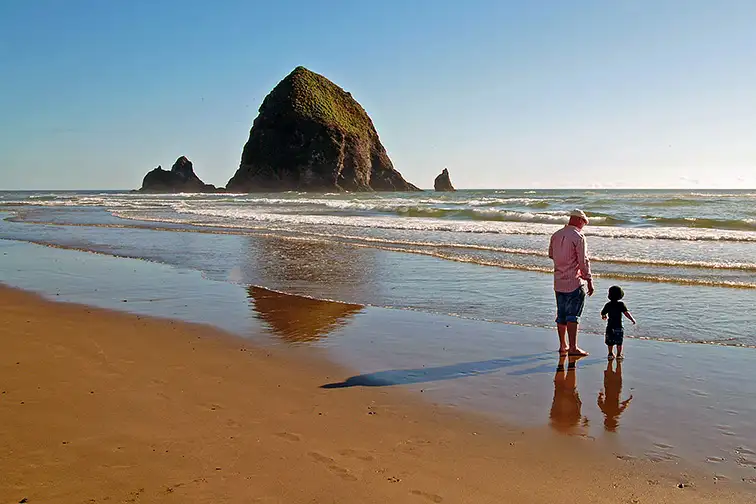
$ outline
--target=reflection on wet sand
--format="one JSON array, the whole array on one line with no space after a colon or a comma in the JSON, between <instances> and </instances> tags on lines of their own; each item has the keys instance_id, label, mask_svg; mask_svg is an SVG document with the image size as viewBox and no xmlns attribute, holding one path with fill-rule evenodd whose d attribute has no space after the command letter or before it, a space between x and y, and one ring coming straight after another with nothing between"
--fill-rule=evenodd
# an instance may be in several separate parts
<instances>
[{"instance_id":1,"label":"reflection on wet sand","mask_svg":"<svg viewBox=\"0 0 756 504\"><path fill-rule=\"evenodd\" d=\"M577 434L588 425L588 419L582 415L582 404L577 390L576 375L576 363L579 358L573 357L560 356L554 379L554 396L550 413L550 426L561 433L572 434ZM565 361L568 365L565 371Z\"/></svg>"},{"instance_id":2,"label":"reflection on wet sand","mask_svg":"<svg viewBox=\"0 0 756 504\"><path fill-rule=\"evenodd\" d=\"M344 299L360 299L365 296L357 296L365 286L373 284L374 267L373 260L374 251L354 248L339 244L293 240L278 238L263 238L253 240L248 251L248 266L251 272L248 283L261 284L273 288L288 291L292 289L305 288L310 292L315 292L316 297L326 297ZM325 293L318 290L325 289Z\"/></svg>"},{"instance_id":3,"label":"reflection on wet sand","mask_svg":"<svg viewBox=\"0 0 756 504\"><path fill-rule=\"evenodd\" d=\"M598 393L598 405L605 417L604 422L605 429L610 432L615 432L619 425L619 418L628 406L633 397L632 394L624 401L620 401L622 389L622 366L621 361L616 361L616 367L614 370L610 360L604 373L604 390Z\"/></svg>"},{"instance_id":4,"label":"reflection on wet sand","mask_svg":"<svg viewBox=\"0 0 756 504\"><path fill-rule=\"evenodd\" d=\"M251 285L248 289L248 294L252 308L258 318L266 322L275 334L290 343L313 341L325 336L332 331L346 323L349 318L362 310L361 305L319 300L306 297L282 293Z\"/></svg>"}]
</instances>

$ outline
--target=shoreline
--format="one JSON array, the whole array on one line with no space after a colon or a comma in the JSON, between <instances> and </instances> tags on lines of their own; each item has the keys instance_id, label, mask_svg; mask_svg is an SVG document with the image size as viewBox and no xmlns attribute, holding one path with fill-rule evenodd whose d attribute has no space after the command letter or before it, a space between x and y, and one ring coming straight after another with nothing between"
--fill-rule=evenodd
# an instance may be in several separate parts
<instances>
[{"instance_id":1,"label":"shoreline","mask_svg":"<svg viewBox=\"0 0 756 504\"><path fill-rule=\"evenodd\" d=\"M294 349L265 348L209 327L44 300L33 294L0 286L3 352L0 362L2 443L11 455L0 462L0 494L19 500L58 502L140 499L157 502L205 502L208 498L268 502L387 502L551 502L566 492L585 502L616 502L618 498L649 502L744 502L751 496L737 485L719 483L672 465L620 458L579 437L555 435L542 429L507 428L475 415L432 404L418 404L410 392L370 388L328 389L321 386L348 376L348 371Z\"/></svg>"},{"instance_id":2,"label":"shoreline","mask_svg":"<svg viewBox=\"0 0 756 504\"><path fill-rule=\"evenodd\" d=\"M293 240L291 236L274 236L263 233L257 234L231 230L220 227L197 227L193 225L183 228L176 224L172 227L165 223L166 227L153 227L151 222L134 221L134 225L115 224L55 223L49 222L17 221L24 226L50 226L63 230L67 228L89 228L101 230L122 230L198 234L205 238L229 237L262 240ZM204 272L198 265L186 266L167 261L165 257L151 257L132 252L123 252L116 247L88 244L84 242L68 243L59 239L35 239L24 235L10 238L1 238L6 242L19 243L107 257L149 262L155 264L172 266L181 269L186 268ZM465 320L551 330L551 326L547 324L505 319L492 318L481 315L470 315L451 312L435 311L428 307L421 307L374 303L370 301L325 297L309 293L298 292L294 295L350 304L360 304L367 307L406 310L429 314L435 316L448 316ZM697 339L684 336L672 337L656 333L648 334L634 334L630 332L624 336L630 341L644 341L756 349L756 344L739 341L737 337L721 339ZM549 288L552 280L532 271L516 269L510 271L505 268L497 273L503 276L509 273L530 275L534 274L547 279L542 283ZM581 334L603 337L605 327L601 323L596 327L582 327ZM701 287L707 292L715 293L716 286L707 284L689 284L671 283L676 287ZM282 292L287 292L281 285L269 286L247 281L248 284ZM402 254L404 249L374 249L391 254ZM542 309L552 310L551 299L548 295L549 303L545 306L540 306L539 312L545 313ZM364 245L346 244L349 248L365 248ZM439 258L418 254L424 259L436 260ZM7 218L3 221L0 215L1 222L17 222L12 218ZM667 286L665 282L653 285L663 288ZM641 307L647 312L656 306ZM301 238L305 242L310 242L310 238ZM607 279L597 274L596 279ZM636 281L641 284L649 283L645 281ZM469 266L461 261L460 266ZM342 246L346 245L339 243L333 245ZM237 272L230 271L229 276ZM714 297L708 295L709 301ZM663 293L671 295L671 291Z\"/></svg>"},{"instance_id":3,"label":"shoreline","mask_svg":"<svg viewBox=\"0 0 756 504\"><path fill-rule=\"evenodd\" d=\"M173 200L73 196L64 206L35 206L0 213L10 218L0 221L0 234L5 238L150 260L202 272L212 279L247 285L257 285L291 293L374 306L405 308L529 326L550 327L553 299L549 264L544 252L545 229L532 230L526 222L505 228L502 235L427 230L421 225L429 220L410 216L378 219L372 213L342 216L348 223L331 222L331 210L323 216L311 200L263 198L236 205L180 196ZM623 279L621 283L632 298L632 308L642 315L642 323L628 331L627 336L654 340L708 342L731 346L756 347L756 336L737 323L756 301L756 290L724 290L714 284L753 283L754 265L747 242L726 242L714 256L710 244L696 241L651 242L613 236L591 238L592 248L611 260L594 273L618 273ZM254 216L280 210L301 224L283 227ZM582 329L602 335L605 327L598 316L584 318ZM670 310L657 310L659 296L680 299ZM714 314L716 323L689 315L701 312ZM328 217L326 225L307 224L314 218ZM349 200L328 202L327 207L356 203ZM413 224L405 230L391 227L397 223ZM646 248L653 243L655 252L649 257ZM333 264L339 264L339 275L333 274ZM465 196L463 203L478 204ZM61 203L54 195L49 203ZM557 197L552 204L565 204Z\"/></svg>"},{"instance_id":4,"label":"shoreline","mask_svg":"<svg viewBox=\"0 0 756 504\"><path fill-rule=\"evenodd\" d=\"M749 419L756 415L751 399L756 393L756 387L744 381L736 390L732 386L752 364L749 349L646 341L628 344L629 358L620 374L612 374L607 371L602 338L584 335L580 343L594 354L577 362L572 388L557 387L558 373L553 331L530 327L492 323L413 311L378 308L320 300L209 278L199 272L148 261L125 259L3 240L0 245L6 267L0 271L0 282L42 294L49 300L71 302L145 316L209 325L241 337L256 346L302 355L317 355L348 372L340 379L321 384L337 384L410 394L413 400L451 406L504 425L525 426L565 433L606 444L617 456L666 463L681 463L717 480L755 483L754 429ZM618 410L613 403L631 395L635 397L627 411ZM553 405L572 405L559 410L564 418L554 421ZM603 406L595 401L604 393L613 400Z\"/></svg>"}]
</instances>

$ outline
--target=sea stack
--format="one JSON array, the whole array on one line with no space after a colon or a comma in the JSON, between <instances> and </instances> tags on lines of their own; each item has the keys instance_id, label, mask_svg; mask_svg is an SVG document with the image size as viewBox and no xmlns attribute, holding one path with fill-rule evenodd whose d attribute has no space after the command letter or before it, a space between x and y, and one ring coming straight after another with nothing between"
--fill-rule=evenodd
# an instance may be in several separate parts
<instances>
[{"instance_id":1,"label":"sea stack","mask_svg":"<svg viewBox=\"0 0 756 504\"><path fill-rule=\"evenodd\" d=\"M434 183L434 187L435 191L445 191L449 192L452 191L456 191L451 182L449 174L448 169L444 168L442 172L435 178Z\"/></svg>"},{"instance_id":2,"label":"sea stack","mask_svg":"<svg viewBox=\"0 0 756 504\"><path fill-rule=\"evenodd\" d=\"M417 187L406 181L393 166L367 113L351 95L325 77L300 66L295 69L276 86L264 100L255 119L241 157L240 167L227 184L228 192L321 191L419 191Z\"/></svg>"},{"instance_id":3,"label":"sea stack","mask_svg":"<svg viewBox=\"0 0 756 504\"><path fill-rule=\"evenodd\" d=\"M215 186L202 182L194 172L192 162L188 160L185 156L180 156L170 170L164 170L159 166L145 175L140 192L146 192L167 193L190 192L217 192Z\"/></svg>"}]
</instances>

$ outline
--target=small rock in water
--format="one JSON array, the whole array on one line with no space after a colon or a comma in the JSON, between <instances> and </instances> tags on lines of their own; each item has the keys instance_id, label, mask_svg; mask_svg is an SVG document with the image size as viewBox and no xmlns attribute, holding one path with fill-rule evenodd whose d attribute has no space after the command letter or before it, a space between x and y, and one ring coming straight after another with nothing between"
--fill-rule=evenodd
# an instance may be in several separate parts
<instances>
[{"instance_id":1,"label":"small rock in water","mask_svg":"<svg viewBox=\"0 0 756 504\"><path fill-rule=\"evenodd\" d=\"M451 182L449 174L448 169L444 168L442 172L435 178L434 183L434 191L456 191Z\"/></svg>"},{"instance_id":2,"label":"small rock in water","mask_svg":"<svg viewBox=\"0 0 756 504\"><path fill-rule=\"evenodd\" d=\"M161 193L192 192L199 192L203 193L214 192L218 192L214 185L206 184L198 178L193 169L193 164L184 156L180 156L176 161L170 170L164 170L159 166L145 175L140 192Z\"/></svg>"}]
</instances>

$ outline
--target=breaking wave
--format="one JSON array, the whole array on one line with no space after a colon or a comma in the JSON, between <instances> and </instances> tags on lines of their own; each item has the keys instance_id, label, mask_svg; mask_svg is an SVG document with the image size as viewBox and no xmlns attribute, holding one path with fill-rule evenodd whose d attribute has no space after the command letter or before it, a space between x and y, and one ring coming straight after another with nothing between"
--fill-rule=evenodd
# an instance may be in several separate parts
<instances>
[{"instance_id":1,"label":"breaking wave","mask_svg":"<svg viewBox=\"0 0 756 504\"><path fill-rule=\"evenodd\" d=\"M204 225L222 226L236 228L263 223L299 225L332 225L359 228L390 229L412 231L429 231L463 233L529 235L550 235L565 221L566 217L554 217L544 222L539 218L528 222L527 217L520 220L455 220L429 217L400 219L389 216L382 216L306 214L263 212L254 209L234 208L195 208L184 206L174 208L176 215L172 217L154 216L147 212L113 211L114 215L126 219ZM650 240L747 242L756 242L756 231L743 231L716 229L703 229L676 227L641 227L591 226L585 229L586 235L610 238L620 238Z\"/></svg>"},{"instance_id":2,"label":"breaking wave","mask_svg":"<svg viewBox=\"0 0 756 504\"><path fill-rule=\"evenodd\" d=\"M710 229L756 231L756 219L749 218L741 219L716 219L691 217L679 218L670 218L650 216L644 216L644 219L662 226Z\"/></svg>"}]
</instances>

